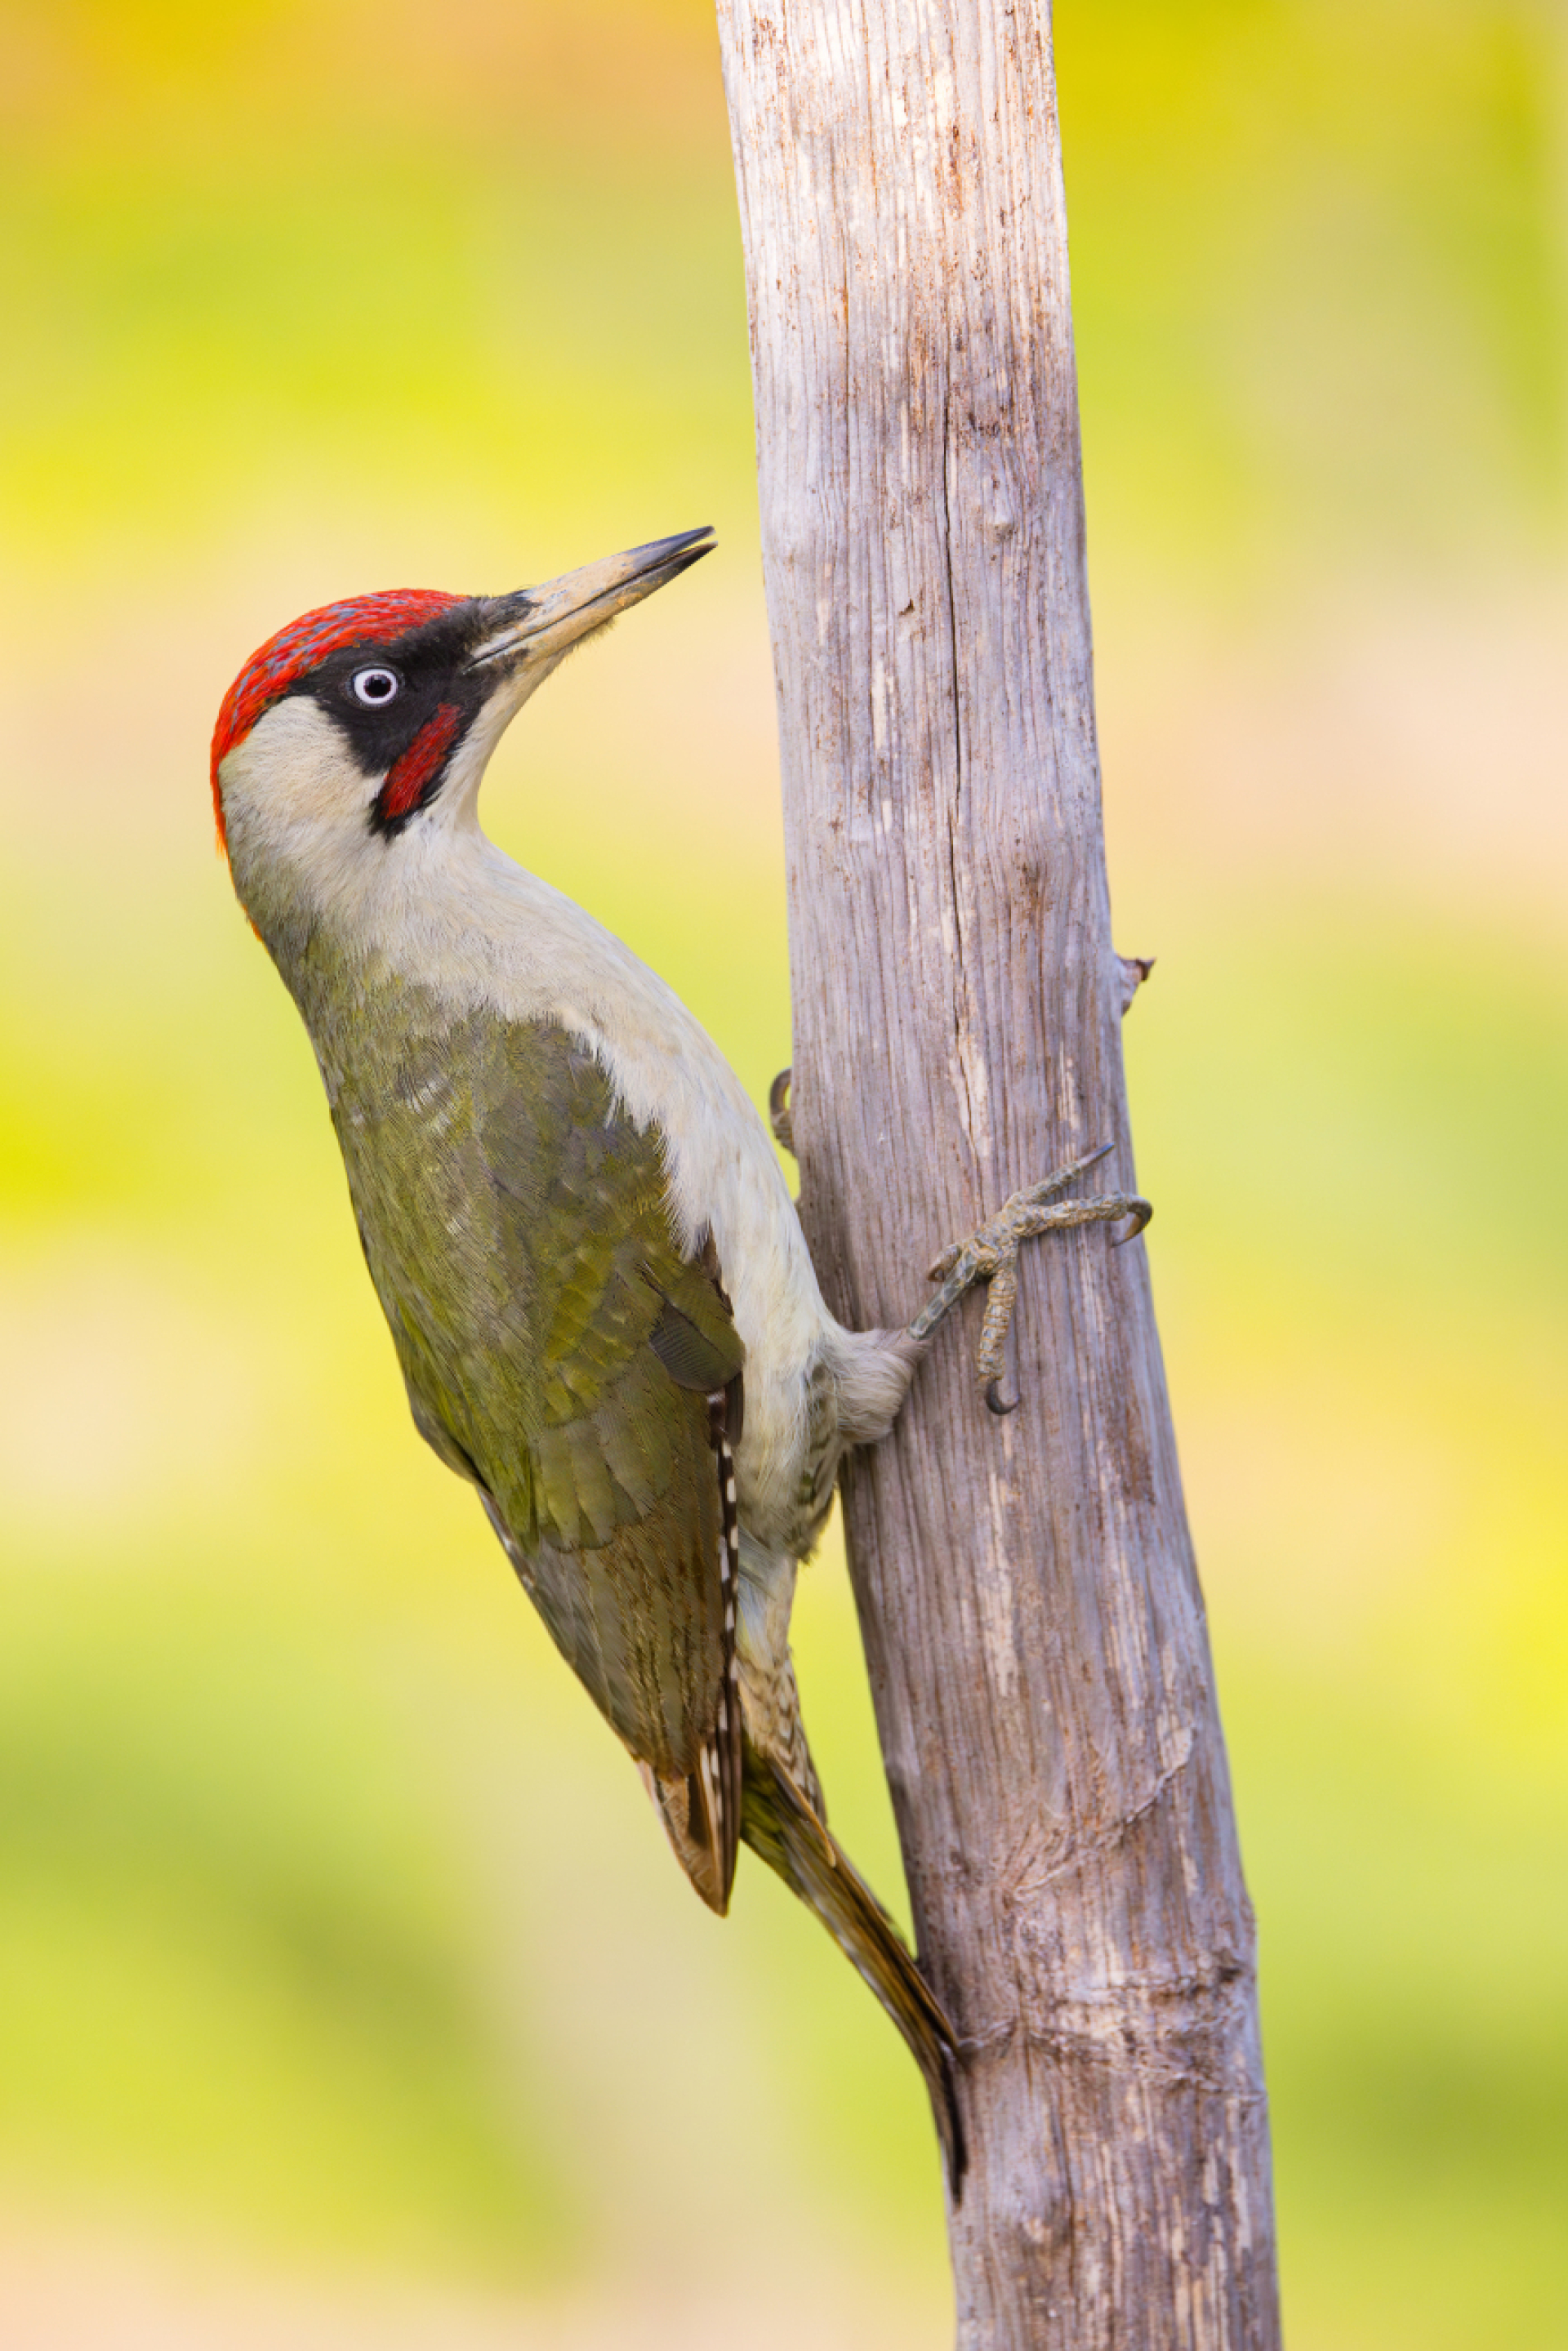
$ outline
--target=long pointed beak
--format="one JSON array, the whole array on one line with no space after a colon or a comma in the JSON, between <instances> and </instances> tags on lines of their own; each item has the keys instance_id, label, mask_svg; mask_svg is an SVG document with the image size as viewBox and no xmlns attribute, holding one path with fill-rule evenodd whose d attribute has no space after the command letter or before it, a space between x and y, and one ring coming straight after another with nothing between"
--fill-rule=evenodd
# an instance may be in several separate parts
<instances>
[{"instance_id":1,"label":"long pointed beak","mask_svg":"<svg viewBox=\"0 0 1568 2351\"><path fill-rule=\"evenodd\" d=\"M712 528L703 527L617 554L534 588L486 601L496 626L469 657L466 667L478 671L509 665L521 658L556 655L682 573L716 547Z\"/></svg>"}]
</instances>

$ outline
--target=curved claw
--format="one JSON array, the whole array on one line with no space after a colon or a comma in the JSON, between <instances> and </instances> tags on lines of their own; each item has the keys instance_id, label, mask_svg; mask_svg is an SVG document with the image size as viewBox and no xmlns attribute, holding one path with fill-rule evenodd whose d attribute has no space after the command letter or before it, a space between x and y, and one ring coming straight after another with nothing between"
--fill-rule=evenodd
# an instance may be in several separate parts
<instances>
[{"instance_id":1,"label":"curved claw","mask_svg":"<svg viewBox=\"0 0 1568 2351\"><path fill-rule=\"evenodd\" d=\"M988 1383L985 1393L987 1405L990 1412L997 1416L1007 1416L1018 1409L1022 1397L1016 1397L1009 1401L1003 1399L1000 1391L1001 1384L999 1379L994 1379Z\"/></svg>"},{"instance_id":2,"label":"curved claw","mask_svg":"<svg viewBox=\"0 0 1568 2351\"><path fill-rule=\"evenodd\" d=\"M1136 1205L1133 1211L1133 1220L1129 1230L1112 1238L1111 1247L1122 1247L1137 1238L1152 1219L1153 1208L1149 1201L1136 1196Z\"/></svg>"},{"instance_id":3,"label":"curved claw","mask_svg":"<svg viewBox=\"0 0 1568 2351\"><path fill-rule=\"evenodd\" d=\"M779 1144L793 1155L792 1124L789 1098L792 1077L792 1065L780 1071L774 1079L769 1089L768 1101L769 1123Z\"/></svg>"}]
</instances>

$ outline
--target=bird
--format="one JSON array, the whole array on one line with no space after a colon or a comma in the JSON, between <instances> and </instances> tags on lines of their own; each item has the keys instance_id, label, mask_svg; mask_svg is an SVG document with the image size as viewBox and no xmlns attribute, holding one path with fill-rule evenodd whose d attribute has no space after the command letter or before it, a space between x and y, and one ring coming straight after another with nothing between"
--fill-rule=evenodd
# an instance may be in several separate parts
<instances>
[{"instance_id":1,"label":"bird","mask_svg":"<svg viewBox=\"0 0 1568 2351\"><path fill-rule=\"evenodd\" d=\"M959 2036L893 1922L832 1834L805 1730L788 1635L798 1570L822 1530L845 1449L885 1436L943 1316L977 1280L990 1284L980 1368L995 1411L1019 1240L1073 1223L1148 1218L1137 1195L1050 1204L1102 1151L1023 1192L932 1268L942 1287L907 1327L851 1331L828 1311L769 1130L725 1057L674 990L588 912L498 851L479 827L478 788L502 732L570 652L714 549L706 528L644 544L528 589L495 596L386 590L323 605L278 630L242 667L222 701L210 755L215 822L236 895L304 1019L323 1081L368 1270L389 1325L415 1426L443 1463L468 1482L554 1642L638 1767L686 1877L714 1912L727 1911L744 1841L822 1921L897 2025L925 2080L955 2194L966 2163L956 2091ZM789 1116L776 1087L773 1123L787 1140Z\"/></svg>"}]
</instances>

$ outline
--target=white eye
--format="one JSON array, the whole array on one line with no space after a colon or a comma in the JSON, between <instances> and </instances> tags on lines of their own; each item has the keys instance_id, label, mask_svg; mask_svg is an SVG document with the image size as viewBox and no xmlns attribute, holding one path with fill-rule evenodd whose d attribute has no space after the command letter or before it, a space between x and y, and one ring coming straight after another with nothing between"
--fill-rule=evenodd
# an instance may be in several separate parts
<instances>
[{"instance_id":1,"label":"white eye","mask_svg":"<svg viewBox=\"0 0 1568 2351\"><path fill-rule=\"evenodd\" d=\"M371 707L378 707L391 703L401 691L401 682L396 673L387 667L376 666L361 670L354 674L351 683L354 695L361 704Z\"/></svg>"}]
</instances>

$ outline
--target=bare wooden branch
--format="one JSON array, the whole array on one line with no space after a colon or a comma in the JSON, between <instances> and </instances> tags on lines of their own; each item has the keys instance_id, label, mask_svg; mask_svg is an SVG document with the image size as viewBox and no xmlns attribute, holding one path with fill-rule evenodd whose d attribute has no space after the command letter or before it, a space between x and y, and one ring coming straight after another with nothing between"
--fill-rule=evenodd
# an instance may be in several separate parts
<instances>
[{"instance_id":1,"label":"bare wooden branch","mask_svg":"<svg viewBox=\"0 0 1568 2351\"><path fill-rule=\"evenodd\" d=\"M1118 1027L1136 977L1111 946L1093 712L1075 381L1048 5L1033 0L717 0L750 287L765 561L780 705L795 1013L793 1119L809 1230L833 1307L860 1324L906 1320L935 1248L976 1227L1014 1190L1107 1139L1103 1189L1134 1190ZM1028 1245L1013 1344L1023 1409L1004 1422L984 1411L973 1368L980 1305L954 1316L892 1440L854 1465L844 1495L856 1590L924 1961L963 2033L970 2171L951 2223L962 2346L1268 2351L1278 2340L1267 2126L1256 2021L1254 1947L1144 1253L1093 1226Z\"/></svg>"}]
</instances>

